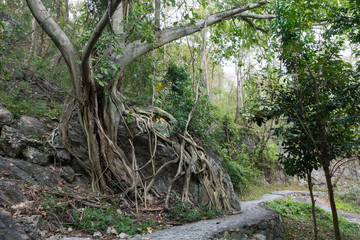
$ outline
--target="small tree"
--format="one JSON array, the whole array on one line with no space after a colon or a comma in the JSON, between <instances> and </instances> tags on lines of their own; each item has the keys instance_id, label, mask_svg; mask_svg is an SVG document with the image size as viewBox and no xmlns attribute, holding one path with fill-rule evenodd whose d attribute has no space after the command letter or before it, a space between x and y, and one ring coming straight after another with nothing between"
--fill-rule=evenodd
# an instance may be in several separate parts
<instances>
[{"instance_id":1,"label":"small tree","mask_svg":"<svg viewBox=\"0 0 360 240\"><path fill-rule=\"evenodd\" d=\"M281 144L283 151L280 155L280 161L283 165L287 174L292 176L296 176L307 179L308 187L310 194L312 206L312 211L314 227L314 239L318 239L318 232L315 208L315 201L313 192L313 188L312 177L311 175L313 170L317 170L319 166L313 144L308 137L304 132L302 127L302 123L298 121L292 121L290 125L286 125L276 129L275 134L281 138Z\"/></svg>"},{"instance_id":2,"label":"small tree","mask_svg":"<svg viewBox=\"0 0 360 240\"><path fill-rule=\"evenodd\" d=\"M320 22L325 16L324 8L317 2L313 3L313 12L308 12L308 2L293 4L279 0L277 8L278 14L283 17L276 20L276 32L281 41L279 48L281 59L287 70L282 75L285 79L286 86L277 91L274 100L278 114L282 114L285 118L287 123L292 126L287 133L295 143L287 141L288 148L293 149L290 154L295 154L296 165L310 169L320 164L324 170L326 179L332 213L336 239L341 239L332 183L333 170L331 166L331 162L345 157L356 156L359 146L359 119L360 87L358 74L352 70L352 66L341 59L340 52L345 45L340 36L330 37L325 27L319 31L315 31L312 27L311 22ZM299 161L301 155L306 162ZM299 140L295 140L297 136L301 136ZM311 163L316 160L316 164Z\"/></svg>"}]
</instances>

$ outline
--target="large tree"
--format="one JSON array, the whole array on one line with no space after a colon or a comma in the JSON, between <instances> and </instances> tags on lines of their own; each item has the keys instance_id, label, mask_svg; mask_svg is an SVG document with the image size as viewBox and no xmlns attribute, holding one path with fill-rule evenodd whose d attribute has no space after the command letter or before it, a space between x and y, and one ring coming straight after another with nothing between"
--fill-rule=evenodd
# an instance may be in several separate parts
<instances>
[{"instance_id":1,"label":"large tree","mask_svg":"<svg viewBox=\"0 0 360 240\"><path fill-rule=\"evenodd\" d=\"M156 2L156 7L154 31L154 36L152 40L138 36L136 27L132 29L131 35L121 48L112 59L116 66L116 71L112 73L111 80L105 85L91 75L91 57L95 46L104 31L109 24L112 16L123 0L109 0L106 9L80 53L75 47L56 21L51 17L41 0L26 0L29 8L39 24L50 37L62 54L69 71L73 85L73 89L65 102L59 127L65 147L77 158L68 142L67 127L72 113L76 110L84 134L87 140L89 158L91 165L91 173L94 187L102 191L119 192L119 189L114 189L109 183L113 181L120 183L122 193L134 191L142 180L136 168L136 164L127 158L123 150L117 143L117 135L119 123L125 110L122 100L118 95L118 77L126 67L139 57L170 42L202 30L208 26L233 18L245 19L253 24L252 19L272 19L274 15L258 15L249 11L258 8L269 3L264 1L236 7L216 13L210 14L202 19L193 19L190 23L179 26L161 29L159 22L159 1ZM221 176L216 176L212 173L214 166L209 165L204 155L184 153L185 140L179 149L179 158L174 160L179 164L178 173L183 174L184 162L184 158L190 158L189 162L196 165L200 169L207 172L207 174L198 174L199 181L204 185L211 203L221 208L230 209L229 199L221 186L216 184L221 181ZM188 139L191 145L196 146L185 132L183 137ZM154 179L162 168L152 175ZM146 193L153 181L145 189ZM183 200L188 200L185 192ZM221 197L223 202L218 202Z\"/></svg>"}]
</instances>

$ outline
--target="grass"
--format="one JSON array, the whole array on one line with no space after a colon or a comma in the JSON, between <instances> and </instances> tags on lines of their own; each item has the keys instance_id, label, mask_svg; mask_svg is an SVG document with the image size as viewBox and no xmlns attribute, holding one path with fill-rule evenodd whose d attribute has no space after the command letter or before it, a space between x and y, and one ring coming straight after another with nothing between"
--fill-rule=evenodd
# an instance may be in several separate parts
<instances>
[{"instance_id":1,"label":"grass","mask_svg":"<svg viewBox=\"0 0 360 240\"><path fill-rule=\"evenodd\" d=\"M348 212L357 213L359 213L360 215L360 206L358 203L357 205L355 194L352 194L349 193L345 194L335 195L337 209L340 210Z\"/></svg>"},{"instance_id":2,"label":"grass","mask_svg":"<svg viewBox=\"0 0 360 240\"><path fill-rule=\"evenodd\" d=\"M283 199L267 203L267 207L274 209L280 212L283 218L285 228L285 232L288 240L299 239L313 239L313 226L311 208L311 204L307 203L302 203L295 201ZM333 231L333 227L332 218L331 214L327 212L322 209L317 207L316 210L317 220L319 228L319 239L324 240L328 240L335 239ZM360 239L360 225L355 223L351 223L344 218L339 216L339 223L340 229L343 239L352 240L356 240Z\"/></svg>"}]
</instances>

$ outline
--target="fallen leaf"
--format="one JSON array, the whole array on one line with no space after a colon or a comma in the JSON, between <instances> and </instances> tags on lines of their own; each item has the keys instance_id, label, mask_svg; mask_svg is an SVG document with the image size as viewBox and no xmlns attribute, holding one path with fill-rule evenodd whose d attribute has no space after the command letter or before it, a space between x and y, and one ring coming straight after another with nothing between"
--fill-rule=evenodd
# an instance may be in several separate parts
<instances>
[{"instance_id":1,"label":"fallen leaf","mask_svg":"<svg viewBox=\"0 0 360 240\"><path fill-rule=\"evenodd\" d=\"M153 230L149 227L147 227L147 232L151 234Z\"/></svg>"},{"instance_id":2,"label":"fallen leaf","mask_svg":"<svg viewBox=\"0 0 360 240\"><path fill-rule=\"evenodd\" d=\"M6 170L2 171L2 174L6 176L9 176L10 174L10 172Z\"/></svg>"}]
</instances>

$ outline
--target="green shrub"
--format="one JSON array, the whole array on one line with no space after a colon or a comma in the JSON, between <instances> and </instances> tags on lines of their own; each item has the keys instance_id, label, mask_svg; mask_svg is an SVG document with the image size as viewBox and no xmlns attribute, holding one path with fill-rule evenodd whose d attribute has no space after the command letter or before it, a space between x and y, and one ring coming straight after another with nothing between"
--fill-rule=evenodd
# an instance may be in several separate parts
<instances>
[{"instance_id":1,"label":"green shrub","mask_svg":"<svg viewBox=\"0 0 360 240\"><path fill-rule=\"evenodd\" d=\"M223 214L223 210L221 210L204 205L202 205L198 208L194 207L190 202L182 202L176 198L175 199L174 203L170 206L169 211L167 215L168 218L183 222L192 222L206 219L210 219Z\"/></svg>"},{"instance_id":2,"label":"green shrub","mask_svg":"<svg viewBox=\"0 0 360 240\"><path fill-rule=\"evenodd\" d=\"M74 211L73 214L74 222L73 220L73 225L75 229L80 229L86 232L101 231L105 231L109 226L113 226L117 231L119 233L123 232L131 235L147 233L148 232L148 228L157 229L158 227L154 219L148 219L147 221L135 224L131 217L120 214L118 214L115 207L110 207L106 209L89 207L84 209L81 211Z\"/></svg>"}]
</instances>

